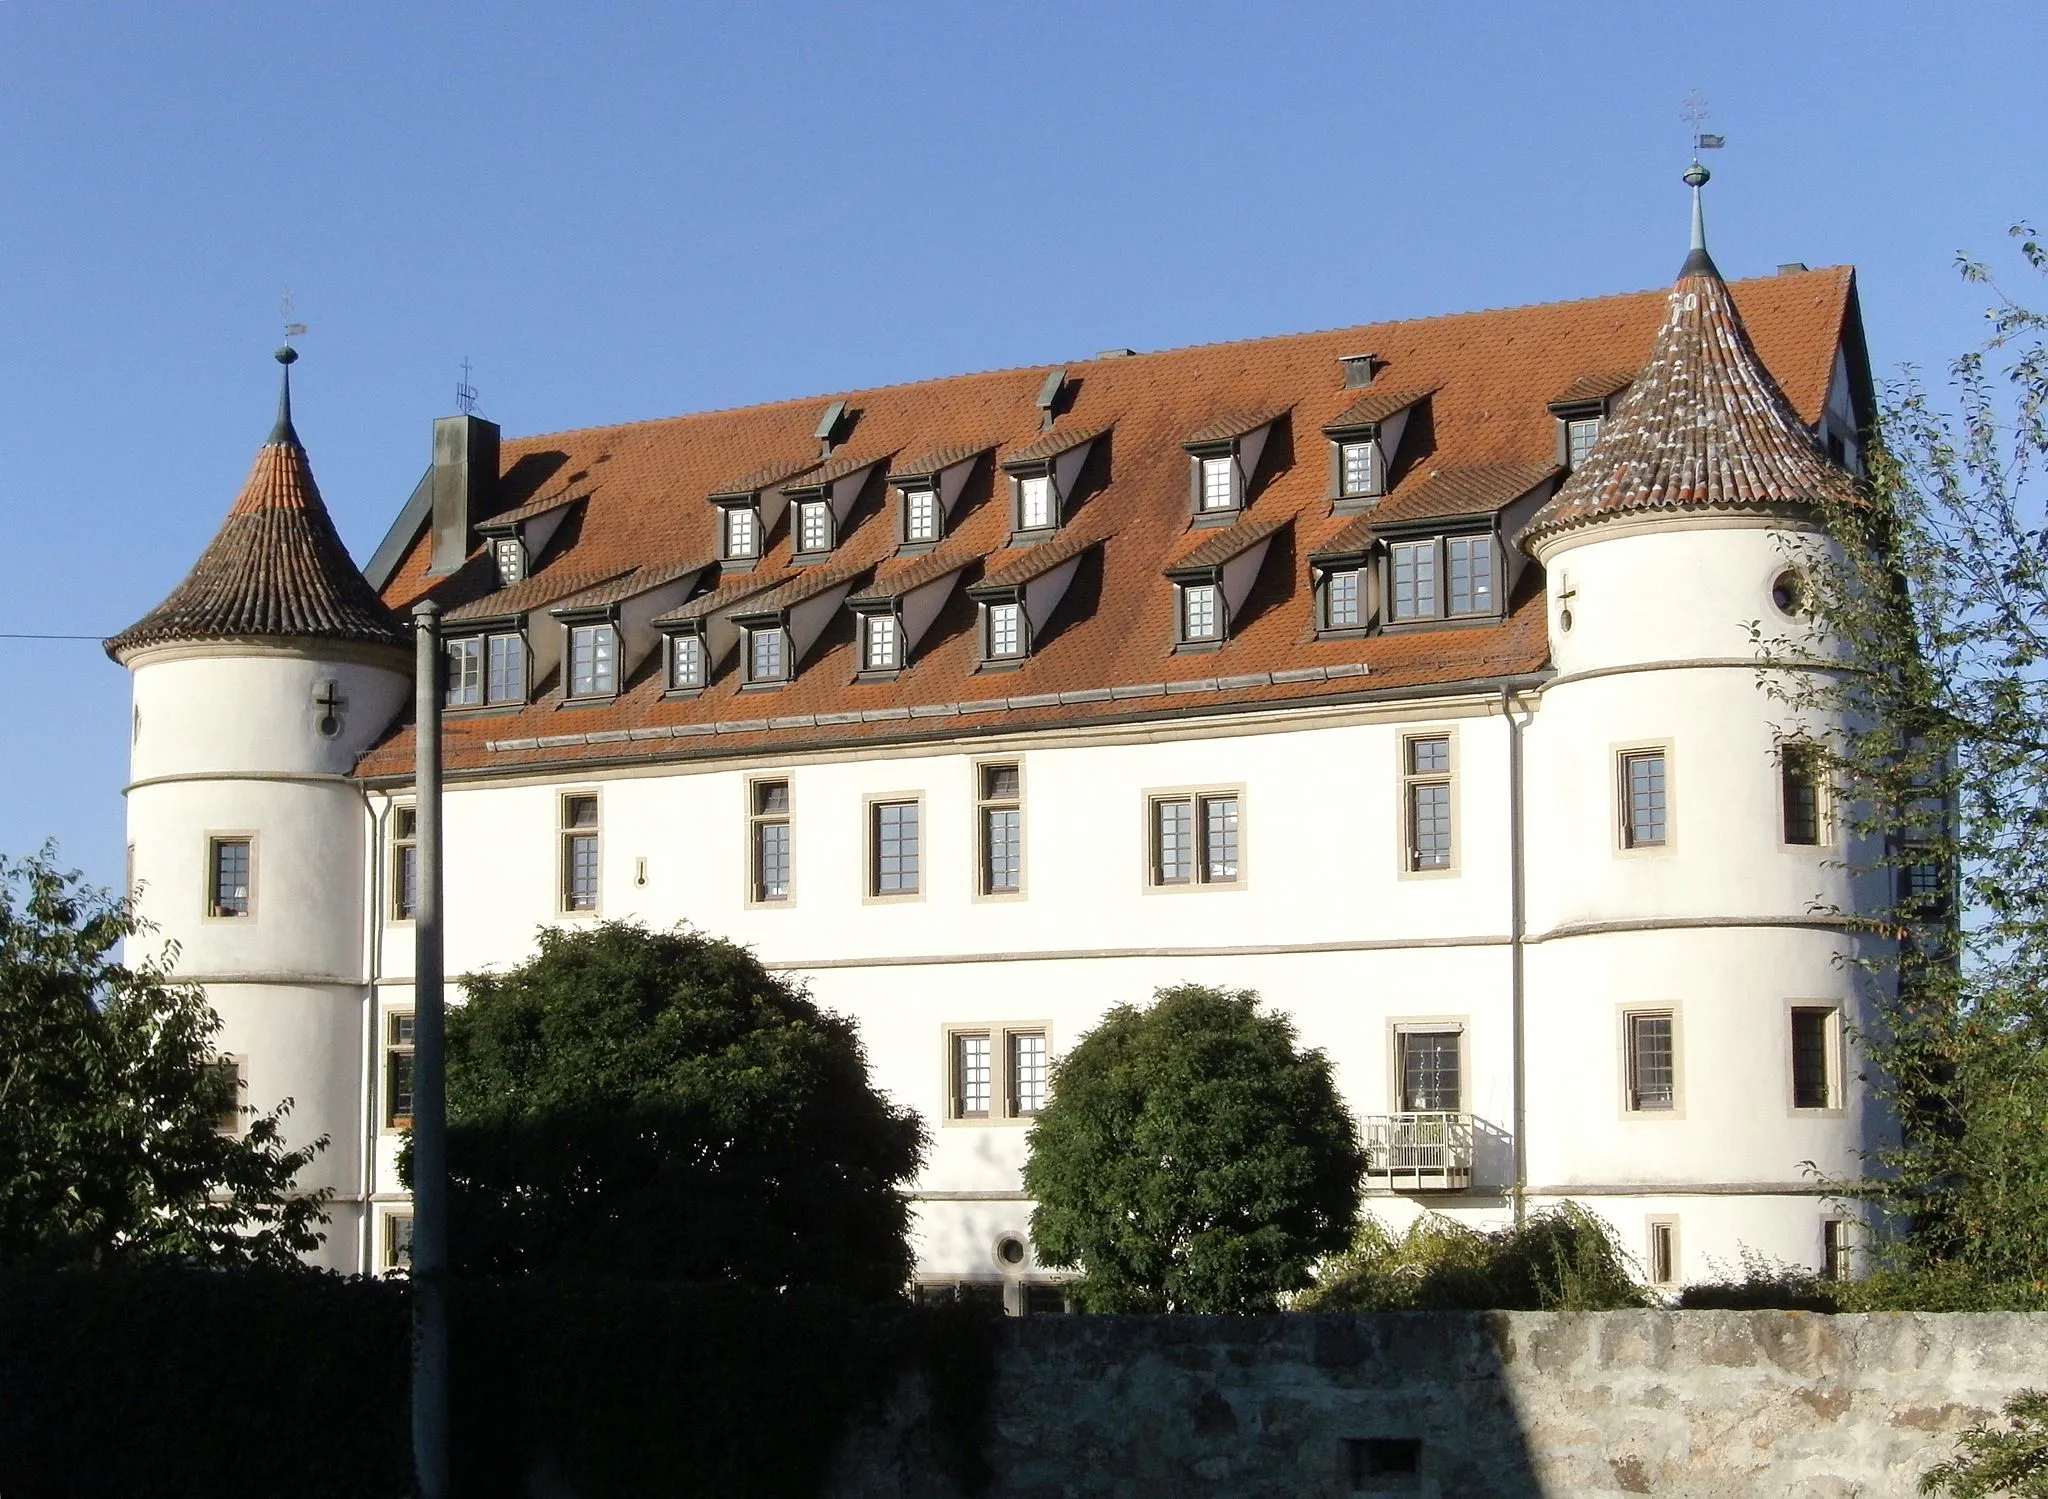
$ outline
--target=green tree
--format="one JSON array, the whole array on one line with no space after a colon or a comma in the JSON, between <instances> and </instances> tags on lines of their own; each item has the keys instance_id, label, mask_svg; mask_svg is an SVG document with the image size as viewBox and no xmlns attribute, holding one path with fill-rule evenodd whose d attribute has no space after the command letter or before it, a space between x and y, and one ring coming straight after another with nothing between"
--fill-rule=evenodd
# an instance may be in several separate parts
<instances>
[{"instance_id":1,"label":"green tree","mask_svg":"<svg viewBox=\"0 0 2048 1499\"><path fill-rule=\"evenodd\" d=\"M1284 1015L1261 1013L1256 993L1189 985L1159 990L1151 1007L1118 1006L1078 1042L1056 1068L1051 1100L1031 1129L1024 1187L1038 1203L1031 1222L1038 1255L1046 1264L1083 1270L1074 1295L1086 1310L1102 1312L1256 1312L1272 1310L1283 1296L1306 1285L1314 1261L1346 1246L1355 1217L1365 1162L1352 1117L1339 1097L1324 1053L1297 1049L1294 1027Z\"/></svg>"},{"instance_id":2,"label":"green tree","mask_svg":"<svg viewBox=\"0 0 2048 1499\"><path fill-rule=\"evenodd\" d=\"M799 986L768 972L746 949L684 929L660 933L616 921L580 931L543 930L538 954L514 971L464 977L468 1003L451 1009L447 1026L451 1255L460 1271L485 1274L602 1274L649 1280L738 1280L771 1287L824 1286L871 1298L900 1295L911 1270L905 1185L920 1165L925 1135L916 1114L891 1104L872 1087L854 1022L816 1007Z\"/></svg>"},{"instance_id":3,"label":"green tree","mask_svg":"<svg viewBox=\"0 0 2048 1499\"><path fill-rule=\"evenodd\" d=\"M2048 1393L2025 1389L2007 1402L2002 1421L1979 1421L1959 1438L1957 1455L1928 1471L1918 1484L1921 1494L1951 1495L1956 1499L1985 1499L1998 1495L2048 1497Z\"/></svg>"},{"instance_id":4,"label":"green tree","mask_svg":"<svg viewBox=\"0 0 2048 1499\"><path fill-rule=\"evenodd\" d=\"M327 1142L287 1150L281 1132L289 1101L262 1115L240 1102L233 1072L219 1064L219 1021L197 988L172 981L173 952L124 965L111 956L120 942L150 934L128 904L58 868L53 847L17 862L0 859L0 1268L163 1262L210 1266L298 1266L297 1256L319 1245L325 1193L294 1193L293 1180ZM220 1126L233 1113L236 1129Z\"/></svg>"},{"instance_id":5,"label":"green tree","mask_svg":"<svg viewBox=\"0 0 2048 1499\"><path fill-rule=\"evenodd\" d=\"M1803 576L1800 624L1757 636L1767 661L1762 684L1789 710L1787 724L1840 714L1849 731L1818 741L1812 751L1829 781L1867 899L1859 921L1871 1017L1860 1035L1871 1081L1900 1128L1896 1140L1875 1150L1866 1180L1836 1186L1879 1207L1878 1265L1908 1299L1932 1294L1946 1304L2048 1302L2048 1020L2048 618L2048 542L2038 470L2048 457L2048 318L1996 292L1985 342L1951 364L1947 397L1937 397L1911 369L1886 388L1862 492L1826 506L1825 533L1788 542L1789 559ZM2048 252L2024 226L2014 231L2027 266L2048 272ZM1963 262L1967 279L1992 285L1982 265Z\"/></svg>"}]
</instances>

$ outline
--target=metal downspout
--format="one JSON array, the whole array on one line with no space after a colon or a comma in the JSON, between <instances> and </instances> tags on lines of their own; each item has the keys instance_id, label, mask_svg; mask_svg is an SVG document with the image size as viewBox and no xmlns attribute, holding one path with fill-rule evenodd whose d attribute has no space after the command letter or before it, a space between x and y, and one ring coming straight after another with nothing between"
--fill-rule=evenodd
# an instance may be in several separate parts
<instances>
[{"instance_id":1,"label":"metal downspout","mask_svg":"<svg viewBox=\"0 0 2048 1499\"><path fill-rule=\"evenodd\" d=\"M376 1270L375 1214L373 1209L377 1136L376 1084L377 1080L377 980L381 977L382 947L382 889L384 832L393 801L388 793L381 793L381 804L373 814L370 808L371 792L360 787L371 822L371 841L369 851L367 959L368 974L363 1019L363 1046L360 1091L362 1114L360 1137L363 1151L359 1176L362 1211L358 1251L358 1273L368 1275Z\"/></svg>"},{"instance_id":2,"label":"metal downspout","mask_svg":"<svg viewBox=\"0 0 2048 1499\"><path fill-rule=\"evenodd\" d=\"M1508 738L1510 853L1510 932L1512 1051L1513 1218L1519 1226L1526 1218L1527 1164L1526 1132L1525 895L1524 773L1522 727L1515 717L1515 700L1511 687L1501 686L1501 708Z\"/></svg>"}]
</instances>

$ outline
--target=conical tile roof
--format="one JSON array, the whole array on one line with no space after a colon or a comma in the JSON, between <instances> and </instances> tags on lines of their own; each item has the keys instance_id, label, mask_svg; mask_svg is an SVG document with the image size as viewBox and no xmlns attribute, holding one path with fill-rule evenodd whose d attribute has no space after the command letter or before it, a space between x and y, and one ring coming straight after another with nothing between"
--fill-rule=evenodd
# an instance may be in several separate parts
<instances>
[{"instance_id":1,"label":"conical tile roof","mask_svg":"<svg viewBox=\"0 0 2048 1499\"><path fill-rule=\"evenodd\" d=\"M1829 463L1756 352L1731 294L1703 245L1696 243L1670 293L1652 353L1588 457L1519 535L1525 550L1555 534L1619 515L1692 510L1717 511L1770 510L1810 505L1826 494L1845 495L1851 482L1842 470Z\"/></svg>"},{"instance_id":2,"label":"conical tile roof","mask_svg":"<svg viewBox=\"0 0 2048 1499\"><path fill-rule=\"evenodd\" d=\"M288 374L278 420L220 529L185 579L164 601L135 624L105 642L106 651L117 660L146 647L178 642L247 637L401 646L408 640L403 625L379 598L348 555L320 498L305 451L290 421Z\"/></svg>"}]
</instances>

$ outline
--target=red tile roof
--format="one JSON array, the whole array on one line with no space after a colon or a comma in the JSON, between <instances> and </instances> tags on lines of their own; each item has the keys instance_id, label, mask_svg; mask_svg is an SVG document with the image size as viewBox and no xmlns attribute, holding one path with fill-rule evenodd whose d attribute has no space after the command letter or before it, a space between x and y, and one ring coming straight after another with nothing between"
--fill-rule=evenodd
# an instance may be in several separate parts
<instances>
[{"instance_id":1,"label":"red tile roof","mask_svg":"<svg viewBox=\"0 0 2048 1499\"><path fill-rule=\"evenodd\" d=\"M1217 443L1244 436L1260 429L1288 414L1291 406L1284 406L1253 413L1228 415L1210 422L1184 440L1184 445L1190 447L1211 443Z\"/></svg>"},{"instance_id":2,"label":"red tile roof","mask_svg":"<svg viewBox=\"0 0 2048 1499\"><path fill-rule=\"evenodd\" d=\"M1325 427L1336 428L1368 425L1384 421L1432 395L1431 389L1400 389L1390 388L1370 390L1334 417L1324 423Z\"/></svg>"},{"instance_id":3,"label":"red tile roof","mask_svg":"<svg viewBox=\"0 0 2048 1499\"><path fill-rule=\"evenodd\" d=\"M1588 458L1522 533L1523 546L1605 517L1678 508L1736 510L1803 505L1831 492L1847 495L1850 480L1821 455L1802 407L1796 410L1754 346L1735 299L1704 251L1696 252L1670 293L1651 354Z\"/></svg>"},{"instance_id":4,"label":"red tile roof","mask_svg":"<svg viewBox=\"0 0 2048 1499\"><path fill-rule=\"evenodd\" d=\"M904 559L884 565L873 582L852 596L852 600L875 600L899 598L927 584L957 572L979 559L978 553L964 548L942 548L919 557Z\"/></svg>"},{"instance_id":5,"label":"red tile roof","mask_svg":"<svg viewBox=\"0 0 2048 1499\"><path fill-rule=\"evenodd\" d=\"M679 624L717 614L746 600L780 587L790 576L786 571L737 575L720 581L715 587L657 618L653 623L657 626Z\"/></svg>"},{"instance_id":6,"label":"red tile roof","mask_svg":"<svg viewBox=\"0 0 2048 1499\"><path fill-rule=\"evenodd\" d=\"M891 463L890 480L929 478L957 464L978 458L998 445L994 440L952 444L929 450L906 462Z\"/></svg>"},{"instance_id":7,"label":"red tile roof","mask_svg":"<svg viewBox=\"0 0 2048 1499\"><path fill-rule=\"evenodd\" d=\"M444 625L456 625L475 620L496 619L552 605L617 578L629 576L634 569L582 570L554 567L501 589L483 595L448 611L444 617Z\"/></svg>"},{"instance_id":8,"label":"red tile roof","mask_svg":"<svg viewBox=\"0 0 2048 1499\"><path fill-rule=\"evenodd\" d=\"M1553 460L1530 463L1492 463L1440 468L1430 467L1412 476L1369 513L1381 526L1408 521L1496 512L1563 472Z\"/></svg>"},{"instance_id":9,"label":"red tile roof","mask_svg":"<svg viewBox=\"0 0 2048 1499\"><path fill-rule=\"evenodd\" d=\"M272 438L259 451L248 479L212 541L178 587L142 619L104 643L115 660L145 647L186 641L257 637L403 647L410 632L377 595L350 558L319 495L306 453L290 423L288 393Z\"/></svg>"},{"instance_id":10,"label":"red tile roof","mask_svg":"<svg viewBox=\"0 0 2048 1499\"><path fill-rule=\"evenodd\" d=\"M1290 523L1295 518L1291 512L1274 510L1252 515L1241 519L1229 527L1212 531L1167 566L1167 573L1218 566L1240 555Z\"/></svg>"},{"instance_id":11,"label":"red tile roof","mask_svg":"<svg viewBox=\"0 0 2048 1499\"><path fill-rule=\"evenodd\" d=\"M1109 430L1109 423L1100 423L1093 426L1078 424L1052 430L1004 456L1003 461L1006 465L1040 461L1057 457L1099 437Z\"/></svg>"},{"instance_id":12,"label":"red tile roof","mask_svg":"<svg viewBox=\"0 0 2048 1499\"><path fill-rule=\"evenodd\" d=\"M925 731L909 708L988 699L1006 727L1069 724L1140 711L1143 683L1206 694L1175 701L1256 704L1495 678L1542 669L1548 658L1542 590L1525 588L1499 623L1330 641L1314 639L1306 558L1369 517L1332 514L1320 429L1363 399L1344 384L1339 356L1370 346L1385 363L1378 380L1394 393L1433 392L1428 423L1409 423L1397 484L1376 514L1397 516L1435 472L1503 464L1523 473L1555 462L1555 421L1546 404L1581 376L1640 366L1656 344L1667 296L1652 292L1128 356L1071 365L1073 404L1048 435L1035 402L1047 368L1011 369L842 395L860 411L861 451L919 453L997 445L998 462L1115 428L1091 455L1061 535L1031 549L1010 549L1011 509L999 470L979 468L949 518L944 553L982 558L984 587L1075 548L1082 568L1031 657L997 678L980 673L972 598L955 591L911 662L891 681L860 680L852 629L826 631L795 680L772 695L782 728L748 728L761 710L727 672L692 701L663 701L659 681L645 681L577 718L608 738L563 745L553 699L483 724L449 724L447 748L451 770L520 769L645 754L683 755L716 737L718 751L773 753L826 741L856 745ZM546 455L565 472L584 472L588 499L579 524L537 578L559 569L610 576L633 567L698 559L717 548L716 509L705 498L782 457L781 479L818 464L787 459L807 441L821 398L505 441L503 464ZM1263 481L1250 513L1293 518L1292 543L1271 548L1232 639L1211 655L1177 654L1168 561L1206 540L1190 517L1184 441L1222 416L1293 407L1293 454ZM1732 290L1758 351L1803 421L1819 420L1852 299L1852 274L1844 268L1739 282ZM833 562L876 568L897 560L893 501L871 494L850 512ZM761 568L674 612L712 612L785 570L792 546L785 523L770 536ZM461 590L451 580L427 578L424 535L394 573L385 597L395 607ZM365 775L408 775L410 730L401 728L361 763Z\"/></svg>"},{"instance_id":13,"label":"red tile roof","mask_svg":"<svg viewBox=\"0 0 2048 1499\"><path fill-rule=\"evenodd\" d=\"M1636 377L1636 370L1597 372L1582 375L1552 397L1548 404L1554 406L1585 404L1604 400L1627 387Z\"/></svg>"}]
</instances>

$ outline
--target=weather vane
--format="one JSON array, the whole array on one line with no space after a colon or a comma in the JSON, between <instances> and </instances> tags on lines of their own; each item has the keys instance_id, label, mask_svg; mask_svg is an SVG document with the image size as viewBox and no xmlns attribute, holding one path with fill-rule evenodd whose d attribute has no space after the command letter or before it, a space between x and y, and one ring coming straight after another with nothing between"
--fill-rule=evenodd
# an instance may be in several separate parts
<instances>
[{"instance_id":1,"label":"weather vane","mask_svg":"<svg viewBox=\"0 0 2048 1499\"><path fill-rule=\"evenodd\" d=\"M280 300L280 311L284 326L284 337L288 348L293 337L306 335L308 325L293 320L295 305L292 292L288 286L283 289Z\"/></svg>"},{"instance_id":2,"label":"weather vane","mask_svg":"<svg viewBox=\"0 0 2048 1499\"><path fill-rule=\"evenodd\" d=\"M476 409L478 392L470 381L472 367L469 359L466 355L461 365L461 377L455 389L456 403L459 411L465 415L473 415Z\"/></svg>"},{"instance_id":3,"label":"weather vane","mask_svg":"<svg viewBox=\"0 0 2048 1499\"><path fill-rule=\"evenodd\" d=\"M1706 132L1701 128L1711 117L1709 102L1703 93L1696 89L1688 92L1682 102L1681 117L1691 137L1691 148L1695 155L1700 151L1720 149L1725 146L1725 136Z\"/></svg>"}]
</instances>

